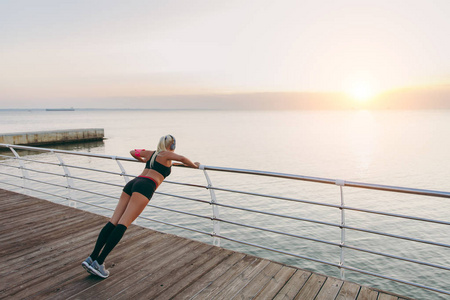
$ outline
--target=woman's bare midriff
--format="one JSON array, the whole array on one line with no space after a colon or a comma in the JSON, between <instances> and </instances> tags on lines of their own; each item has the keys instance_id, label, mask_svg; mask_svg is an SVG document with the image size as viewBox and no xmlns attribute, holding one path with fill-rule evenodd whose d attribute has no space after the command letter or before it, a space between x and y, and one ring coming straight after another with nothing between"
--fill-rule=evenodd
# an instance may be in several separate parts
<instances>
[{"instance_id":1,"label":"woman's bare midriff","mask_svg":"<svg viewBox=\"0 0 450 300\"><path fill-rule=\"evenodd\" d=\"M162 182L164 179L164 178L161 174L154 170L150 169L144 169L144 171L139 175L142 176L149 177L153 179L157 184L159 186Z\"/></svg>"}]
</instances>

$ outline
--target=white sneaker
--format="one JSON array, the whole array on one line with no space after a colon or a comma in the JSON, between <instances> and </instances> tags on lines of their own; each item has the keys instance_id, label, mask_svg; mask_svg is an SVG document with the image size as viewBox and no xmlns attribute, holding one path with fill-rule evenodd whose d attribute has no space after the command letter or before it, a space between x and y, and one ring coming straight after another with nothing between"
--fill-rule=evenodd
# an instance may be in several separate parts
<instances>
[{"instance_id":1,"label":"white sneaker","mask_svg":"<svg viewBox=\"0 0 450 300\"><path fill-rule=\"evenodd\" d=\"M107 278L109 275L109 271L105 269L105 265L104 264L100 265L97 261L95 261L88 267L89 269L89 271L98 276L102 278Z\"/></svg>"},{"instance_id":2,"label":"white sneaker","mask_svg":"<svg viewBox=\"0 0 450 300\"><path fill-rule=\"evenodd\" d=\"M87 257L85 261L83 261L81 265L82 265L82 266L88 273L96 275L97 274L92 273L90 269L89 268L92 264L93 262L91 258L92 257Z\"/></svg>"}]
</instances>

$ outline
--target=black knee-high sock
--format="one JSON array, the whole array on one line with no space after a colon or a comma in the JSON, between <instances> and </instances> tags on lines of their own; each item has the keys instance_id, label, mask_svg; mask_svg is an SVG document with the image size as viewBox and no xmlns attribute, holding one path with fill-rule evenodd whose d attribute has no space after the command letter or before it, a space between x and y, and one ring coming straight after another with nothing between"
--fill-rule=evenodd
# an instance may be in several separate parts
<instances>
[{"instance_id":1,"label":"black knee-high sock","mask_svg":"<svg viewBox=\"0 0 450 300\"><path fill-rule=\"evenodd\" d=\"M107 256L113 249L118 243L123 236L127 228L127 227L122 224L118 224L111 234L110 235L101 253L96 260L100 265L104 263L104 261Z\"/></svg>"},{"instance_id":2,"label":"black knee-high sock","mask_svg":"<svg viewBox=\"0 0 450 300\"><path fill-rule=\"evenodd\" d=\"M101 250L107 241L108 238L116 226L110 222L108 222L103 228L100 232L94 249L90 256L92 260L96 260Z\"/></svg>"}]
</instances>

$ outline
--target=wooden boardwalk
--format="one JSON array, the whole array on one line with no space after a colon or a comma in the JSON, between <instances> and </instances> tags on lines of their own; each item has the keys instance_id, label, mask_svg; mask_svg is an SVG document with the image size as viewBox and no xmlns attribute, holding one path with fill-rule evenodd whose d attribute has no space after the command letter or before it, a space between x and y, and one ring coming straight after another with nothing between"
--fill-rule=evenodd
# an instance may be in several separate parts
<instances>
[{"instance_id":1,"label":"wooden boardwalk","mask_svg":"<svg viewBox=\"0 0 450 300\"><path fill-rule=\"evenodd\" d=\"M390 299L407 299L356 284L237 252L136 226L131 225L121 242L108 257L106 264L111 273L110 277L104 280L85 272L81 265L92 249L99 231L108 218L32 197L0 189L0 298L15 299L254 299Z\"/></svg>"}]
</instances>

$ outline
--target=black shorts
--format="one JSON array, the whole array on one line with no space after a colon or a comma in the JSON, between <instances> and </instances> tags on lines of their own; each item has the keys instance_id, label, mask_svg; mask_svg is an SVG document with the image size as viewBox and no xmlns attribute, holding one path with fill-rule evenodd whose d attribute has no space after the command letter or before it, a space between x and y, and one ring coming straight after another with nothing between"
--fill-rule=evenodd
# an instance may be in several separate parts
<instances>
[{"instance_id":1,"label":"black shorts","mask_svg":"<svg viewBox=\"0 0 450 300\"><path fill-rule=\"evenodd\" d=\"M127 183L123 189L123 191L127 194L131 196L133 192L138 192L146 197L150 200L157 187L155 182L151 179L146 177L137 177Z\"/></svg>"}]
</instances>

